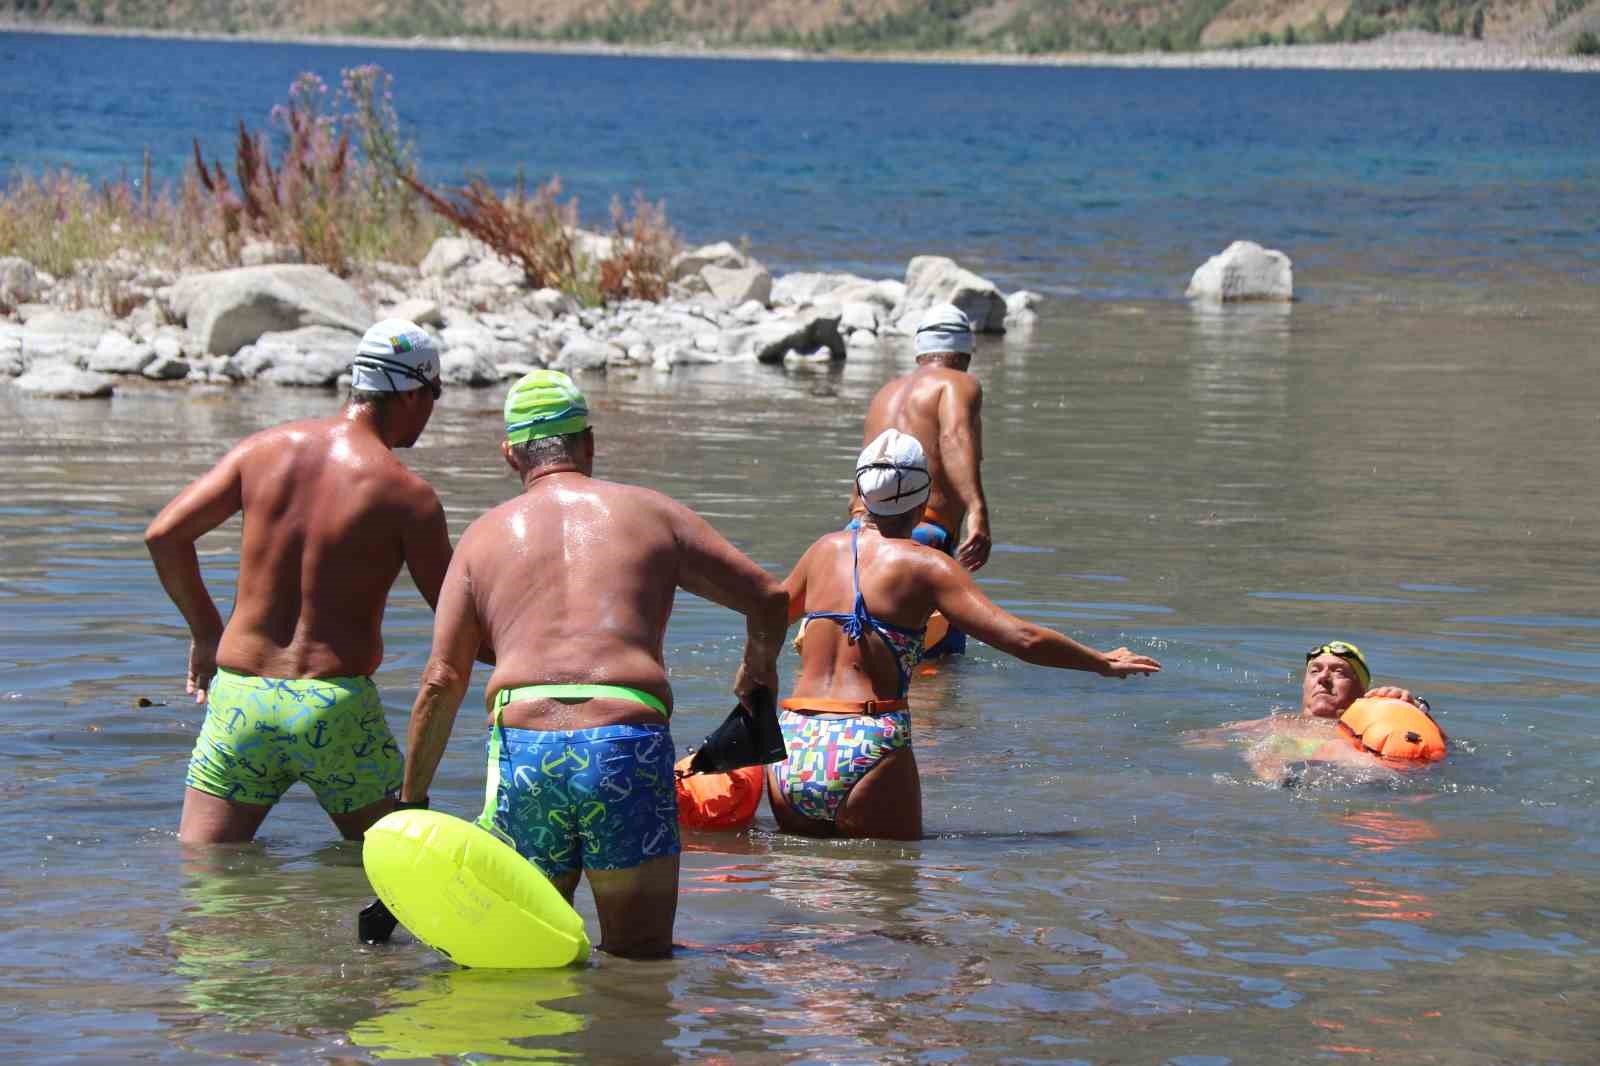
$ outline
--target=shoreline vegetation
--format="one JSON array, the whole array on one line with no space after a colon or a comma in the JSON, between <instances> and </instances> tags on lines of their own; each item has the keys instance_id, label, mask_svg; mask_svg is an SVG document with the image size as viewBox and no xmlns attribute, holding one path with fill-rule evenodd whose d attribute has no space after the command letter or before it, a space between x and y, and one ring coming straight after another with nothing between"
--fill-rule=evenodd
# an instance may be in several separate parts
<instances>
[{"instance_id":1,"label":"shoreline vegetation","mask_svg":"<svg viewBox=\"0 0 1600 1066\"><path fill-rule=\"evenodd\" d=\"M952 48L938 50L807 48L768 45L620 42L493 36L488 34L391 36L382 34L342 33L186 31L0 18L0 33L286 44L317 46L650 58L893 63L941 65L993 65L1027 67L1096 67L1170 69L1449 70L1600 73L1600 33L1581 31L1567 51L1557 52L1523 40L1486 40L1464 35L1409 28L1352 40L1296 39L1294 33L1249 44L1179 50L1003 52Z\"/></svg>"},{"instance_id":2,"label":"shoreline vegetation","mask_svg":"<svg viewBox=\"0 0 1600 1066\"><path fill-rule=\"evenodd\" d=\"M68 170L14 176L0 191L0 374L20 393L65 399L104 396L140 379L217 386L254 382L326 388L344 378L358 338L379 318L407 318L439 334L443 380L452 385L489 386L542 366L571 371L652 370L735 361L823 364L901 347L927 306L955 302L970 314L978 331L997 334L1032 323L1036 294L1011 293L939 256L913 257L902 281L810 272L775 278L744 249L724 241L686 250L659 205L636 192L629 207L614 195L608 233L580 229L577 206L555 178L498 189L478 176L456 186L423 182L415 144L400 127L390 74L371 64L344 70L336 90L308 71L297 78L262 130L239 121L231 160L209 157L197 140L182 179L153 188L148 151L140 177L99 182Z\"/></svg>"}]
</instances>

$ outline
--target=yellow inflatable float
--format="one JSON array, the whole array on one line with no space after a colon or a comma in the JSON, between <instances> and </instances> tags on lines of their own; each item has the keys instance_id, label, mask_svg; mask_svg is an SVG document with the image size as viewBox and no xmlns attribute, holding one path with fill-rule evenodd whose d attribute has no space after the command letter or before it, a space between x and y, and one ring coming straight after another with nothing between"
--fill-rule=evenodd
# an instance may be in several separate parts
<instances>
[{"instance_id":1,"label":"yellow inflatable float","mask_svg":"<svg viewBox=\"0 0 1600 1066\"><path fill-rule=\"evenodd\" d=\"M516 850L482 827L439 812L412 808L388 814L365 833L363 868L382 903L420 940L462 966L499 969L561 967L585 961L591 948L581 918L549 880Z\"/></svg>"},{"instance_id":2,"label":"yellow inflatable float","mask_svg":"<svg viewBox=\"0 0 1600 1066\"><path fill-rule=\"evenodd\" d=\"M1389 698L1362 698L1354 702L1339 719L1340 732L1360 749L1390 761L1411 763L1440 761L1446 757L1446 737L1435 721L1424 710L1405 700Z\"/></svg>"}]
</instances>

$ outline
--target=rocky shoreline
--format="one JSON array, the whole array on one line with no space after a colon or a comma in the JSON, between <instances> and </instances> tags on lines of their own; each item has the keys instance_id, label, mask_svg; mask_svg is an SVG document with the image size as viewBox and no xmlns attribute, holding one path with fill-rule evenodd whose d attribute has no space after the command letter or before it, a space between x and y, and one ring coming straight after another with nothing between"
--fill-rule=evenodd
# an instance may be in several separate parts
<instances>
[{"instance_id":1,"label":"rocky shoreline","mask_svg":"<svg viewBox=\"0 0 1600 1066\"><path fill-rule=\"evenodd\" d=\"M0 18L0 32L178 39L221 42L257 42L350 47L672 58L764 60L804 62L867 62L1028 66L1193 69L1461 70L1600 73L1600 57L1551 53L1532 41L1481 40L1410 30L1359 43L1273 45L1180 52L1011 54L967 52L813 52L781 48L716 47L684 45L622 45L498 39L489 37L407 38L347 35L179 32L55 24Z\"/></svg>"},{"instance_id":2,"label":"rocky shoreline","mask_svg":"<svg viewBox=\"0 0 1600 1066\"><path fill-rule=\"evenodd\" d=\"M543 366L579 373L643 369L669 373L678 367L735 361L823 363L904 348L922 310L949 301L964 308L980 332L998 334L1032 323L1039 296L1026 290L1004 295L993 283L940 256L919 256L909 262L904 279L869 279L846 274L792 273L775 279L759 262L725 241L682 253L673 260L669 298L661 302L630 301L588 309L566 292L528 287L521 271L472 238L443 237L418 266L380 262L345 280L318 266L294 262L293 250L260 243L245 246L241 267L176 275L127 254L81 269L71 279L57 280L18 258L0 259L0 379L24 394L66 398L107 397L123 384L145 380L215 386L249 383L328 388L344 382L357 341L371 323L385 317L408 318L434 331L441 347L443 378L449 385L490 386ZM121 317L78 306L85 281L116 292L129 313ZM606 236L579 231L577 238L596 259L604 256Z\"/></svg>"}]
</instances>

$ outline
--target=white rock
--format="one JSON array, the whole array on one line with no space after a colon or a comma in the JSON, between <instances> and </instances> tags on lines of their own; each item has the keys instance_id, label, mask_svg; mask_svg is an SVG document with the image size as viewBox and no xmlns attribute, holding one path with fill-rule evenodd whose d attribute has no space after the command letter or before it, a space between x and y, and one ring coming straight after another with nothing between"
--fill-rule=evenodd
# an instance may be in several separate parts
<instances>
[{"instance_id":1,"label":"white rock","mask_svg":"<svg viewBox=\"0 0 1600 1066\"><path fill-rule=\"evenodd\" d=\"M1277 301L1291 301L1293 296L1292 264L1288 256L1280 251L1266 249L1251 241L1235 241L1220 254L1211 258L1194 272L1186 293L1187 297L1225 302L1254 300Z\"/></svg>"},{"instance_id":2,"label":"white rock","mask_svg":"<svg viewBox=\"0 0 1600 1066\"><path fill-rule=\"evenodd\" d=\"M742 269L751 264L749 260L734 244L724 241L702 246L696 249L680 253L672 259L669 270L669 277L675 281L683 280L701 273L704 267L712 265L727 269Z\"/></svg>"},{"instance_id":3,"label":"white rock","mask_svg":"<svg viewBox=\"0 0 1600 1066\"><path fill-rule=\"evenodd\" d=\"M579 335L568 339L563 345L555 360L550 364L552 368L568 372L599 369L603 368L615 358L626 358L626 352L611 343Z\"/></svg>"},{"instance_id":4,"label":"white rock","mask_svg":"<svg viewBox=\"0 0 1600 1066\"><path fill-rule=\"evenodd\" d=\"M1039 294L1030 290L1017 290L1006 297L1006 307L1008 316L1028 311L1035 311L1043 299Z\"/></svg>"},{"instance_id":5,"label":"white rock","mask_svg":"<svg viewBox=\"0 0 1600 1066\"><path fill-rule=\"evenodd\" d=\"M500 376L501 380L512 380L517 379L535 370L540 369L538 365L530 363L513 361L496 364L496 370Z\"/></svg>"},{"instance_id":6,"label":"white rock","mask_svg":"<svg viewBox=\"0 0 1600 1066\"><path fill-rule=\"evenodd\" d=\"M419 266L420 275L425 278L439 278L476 259L481 258L486 248L482 243L469 238L457 237L439 237L433 244Z\"/></svg>"},{"instance_id":7,"label":"white rock","mask_svg":"<svg viewBox=\"0 0 1600 1066\"><path fill-rule=\"evenodd\" d=\"M22 353L22 328L7 322L0 322L0 376L16 376L22 374L26 368Z\"/></svg>"},{"instance_id":8,"label":"white rock","mask_svg":"<svg viewBox=\"0 0 1600 1066\"><path fill-rule=\"evenodd\" d=\"M848 334L847 341L848 346L852 348L873 348L878 346L879 338L875 332L864 330L857 330Z\"/></svg>"},{"instance_id":9,"label":"white rock","mask_svg":"<svg viewBox=\"0 0 1600 1066\"><path fill-rule=\"evenodd\" d=\"M581 308L577 300L569 294L553 288L543 288L532 293L525 302L530 311L544 318L551 319L567 315L578 315Z\"/></svg>"},{"instance_id":10,"label":"white rock","mask_svg":"<svg viewBox=\"0 0 1600 1066\"><path fill-rule=\"evenodd\" d=\"M115 331L108 331L102 334L94 352L89 356L87 366L92 371L116 374L135 374L141 371L157 357L150 344L136 342Z\"/></svg>"},{"instance_id":11,"label":"white rock","mask_svg":"<svg viewBox=\"0 0 1600 1066\"><path fill-rule=\"evenodd\" d=\"M768 316L768 308L762 303L755 300L749 300L739 305L731 311L730 317L735 321L745 324L755 324Z\"/></svg>"},{"instance_id":12,"label":"white rock","mask_svg":"<svg viewBox=\"0 0 1600 1066\"><path fill-rule=\"evenodd\" d=\"M880 309L876 304L864 301L853 301L842 305L839 326L841 332L864 331L875 334L880 320Z\"/></svg>"},{"instance_id":13,"label":"white rock","mask_svg":"<svg viewBox=\"0 0 1600 1066\"><path fill-rule=\"evenodd\" d=\"M741 268L728 268L707 264L700 273L709 287L713 298L728 306L737 306L749 301L755 301L764 305L769 302L772 288L772 278L765 268L758 265Z\"/></svg>"},{"instance_id":14,"label":"white rock","mask_svg":"<svg viewBox=\"0 0 1600 1066\"><path fill-rule=\"evenodd\" d=\"M526 278L522 268L511 263L496 255L482 259L468 267L465 272L466 280L471 284L491 287L508 288L524 285Z\"/></svg>"},{"instance_id":15,"label":"white rock","mask_svg":"<svg viewBox=\"0 0 1600 1066\"><path fill-rule=\"evenodd\" d=\"M611 236L577 228L573 233L574 249L581 263L586 262L592 266L615 255L615 239Z\"/></svg>"},{"instance_id":16,"label":"white rock","mask_svg":"<svg viewBox=\"0 0 1600 1066\"><path fill-rule=\"evenodd\" d=\"M418 297L403 300L395 304L385 312L383 317L391 317L405 320L427 327L439 327L444 325L444 317L437 302L429 299Z\"/></svg>"},{"instance_id":17,"label":"white rock","mask_svg":"<svg viewBox=\"0 0 1600 1066\"><path fill-rule=\"evenodd\" d=\"M156 356L165 359L177 359L183 357L192 343L178 327L167 325L158 327L150 343Z\"/></svg>"},{"instance_id":18,"label":"white rock","mask_svg":"<svg viewBox=\"0 0 1600 1066\"><path fill-rule=\"evenodd\" d=\"M103 333L110 328L111 318L101 312L91 310L71 311L47 310L30 315L23 328L21 342L23 357L31 363L37 361L66 361L78 366L84 365L95 350Z\"/></svg>"},{"instance_id":19,"label":"white rock","mask_svg":"<svg viewBox=\"0 0 1600 1066\"><path fill-rule=\"evenodd\" d=\"M181 359L156 356L140 371L145 377L157 380L174 380L190 376L191 367L189 363Z\"/></svg>"},{"instance_id":20,"label":"white rock","mask_svg":"<svg viewBox=\"0 0 1600 1066\"><path fill-rule=\"evenodd\" d=\"M325 326L314 326L295 330L265 334L254 343L241 349L227 361L225 372L232 379L256 378L278 384L311 387L332 386L349 367L360 337L347 331Z\"/></svg>"},{"instance_id":21,"label":"white rock","mask_svg":"<svg viewBox=\"0 0 1600 1066\"><path fill-rule=\"evenodd\" d=\"M49 360L34 363L26 373L14 380L14 387L20 391L39 396L55 398L91 398L109 396L114 387L113 379L107 375L82 369L64 362Z\"/></svg>"},{"instance_id":22,"label":"white rock","mask_svg":"<svg viewBox=\"0 0 1600 1066\"><path fill-rule=\"evenodd\" d=\"M774 281L770 298L771 304L802 306L818 303L842 288L857 286L872 287L875 283L855 275L811 272L795 272L781 277Z\"/></svg>"},{"instance_id":23,"label":"white rock","mask_svg":"<svg viewBox=\"0 0 1600 1066\"><path fill-rule=\"evenodd\" d=\"M0 307L15 307L35 300L45 291L37 271L27 260L14 256L0 257Z\"/></svg>"},{"instance_id":24,"label":"white rock","mask_svg":"<svg viewBox=\"0 0 1600 1066\"><path fill-rule=\"evenodd\" d=\"M727 358L753 358L762 363L773 364L782 362L787 354L793 352L809 353L825 348L833 359L844 359L846 352L844 341L839 332L837 316L809 315L779 319L751 327L723 332L720 339L720 353Z\"/></svg>"},{"instance_id":25,"label":"white rock","mask_svg":"<svg viewBox=\"0 0 1600 1066\"><path fill-rule=\"evenodd\" d=\"M441 355L441 378L447 385L482 386L493 384L501 380L501 373L496 363L487 356L471 347L448 349Z\"/></svg>"},{"instance_id":26,"label":"white rock","mask_svg":"<svg viewBox=\"0 0 1600 1066\"><path fill-rule=\"evenodd\" d=\"M293 331L304 327L325 326L361 333L374 322L373 312L352 286L318 265L278 265L241 268L187 276L163 292L175 317L184 320L203 352L228 355L268 333Z\"/></svg>"},{"instance_id":27,"label":"white rock","mask_svg":"<svg viewBox=\"0 0 1600 1066\"><path fill-rule=\"evenodd\" d=\"M303 262L303 254L295 247L266 240L252 240L245 243L240 252L240 263L245 266L258 266L274 264L295 264Z\"/></svg>"},{"instance_id":28,"label":"white rock","mask_svg":"<svg viewBox=\"0 0 1600 1066\"><path fill-rule=\"evenodd\" d=\"M952 303L968 315L976 332L1003 333L1006 308L1004 297L993 283L961 267L954 260L939 256L917 256L908 263L904 294L892 314L893 320L902 323L937 304Z\"/></svg>"}]
</instances>

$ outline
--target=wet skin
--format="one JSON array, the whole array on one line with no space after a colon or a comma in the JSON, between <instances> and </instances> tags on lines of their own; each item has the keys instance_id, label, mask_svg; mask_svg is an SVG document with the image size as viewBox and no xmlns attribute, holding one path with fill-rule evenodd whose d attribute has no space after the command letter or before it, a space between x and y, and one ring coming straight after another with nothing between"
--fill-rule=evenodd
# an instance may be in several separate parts
<instances>
[{"instance_id":1,"label":"wet skin","mask_svg":"<svg viewBox=\"0 0 1600 1066\"><path fill-rule=\"evenodd\" d=\"M991 547L988 509L979 472L982 460L981 384L967 372L972 356L962 353L938 353L920 358L917 369L884 385L872 399L865 419L863 447L890 427L914 437L925 450L932 482L926 517L943 525L952 536L960 536L964 519L968 529L955 555L969 570L977 570L987 562ZM852 499L852 514L865 513L858 496Z\"/></svg>"},{"instance_id":2,"label":"wet skin","mask_svg":"<svg viewBox=\"0 0 1600 1066\"><path fill-rule=\"evenodd\" d=\"M402 798L413 801L426 795L467 688L474 653L481 641L496 649L497 661L485 693L491 699L503 688L545 683L591 683L630 686L650 693L673 706L662 647L675 592L678 587L746 615L747 640L734 691L746 700L757 686L777 687L776 661L785 628L786 600L782 586L692 511L656 491L593 478L593 436L587 432L574 462L522 469L506 448L506 461L523 481L522 493L477 519L463 535L442 587L430 657L412 713ZM600 951L638 957L669 955L677 895L678 858L672 855L623 870L586 870L603 932ZM523 729L560 730L662 722L658 712L629 700L596 698L579 701L540 699L512 702L503 709L503 724ZM580 878L577 871L554 880L570 901Z\"/></svg>"},{"instance_id":3,"label":"wet skin","mask_svg":"<svg viewBox=\"0 0 1600 1066\"><path fill-rule=\"evenodd\" d=\"M163 585L189 625L192 638L185 689L201 704L218 665L235 672L285 680L370 675L382 661L381 622L390 588L403 565L430 606L435 603L451 554L443 508L430 485L400 462L391 449L414 445L433 411L433 398L427 388L394 395L384 405L350 405L334 417L285 424L248 437L170 502L147 528L145 540ZM187 844L251 840L271 807L228 800L188 788L178 835ZM202 535L243 510L239 576L232 613L225 626L202 578L195 543ZM330 816L344 837L355 840L393 805L386 798L352 813Z\"/></svg>"},{"instance_id":4,"label":"wet skin","mask_svg":"<svg viewBox=\"0 0 1600 1066\"><path fill-rule=\"evenodd\" d=\"M1121 678L1160 671L1159 662L1123 648L1101 652L1002 610L981 591L967 570L950 557L909 539L923 512L921 508L893 519L867 515L859 536L859 588L875 619L913 629L923 627L935 608L975 638L1028 663ZM768 795L780 829L810 835L918 839L922 834L920 782L912 747L889 753L848 792L835 823L811 819L793 810L768 773ZM870 632L852 644L837 624L820 619L807 627L792 698L810 697L847 700L895 699L900 680L892 654L880 637ZM812 610L849 612L853 605L851 533L844 531L824 535L809 548L785 582L791 623Z\"/></svg>"}]
</instances>

